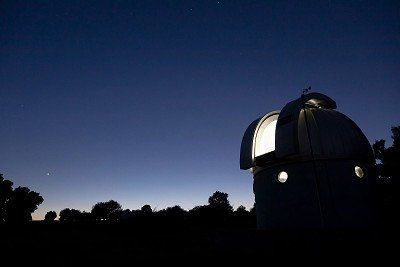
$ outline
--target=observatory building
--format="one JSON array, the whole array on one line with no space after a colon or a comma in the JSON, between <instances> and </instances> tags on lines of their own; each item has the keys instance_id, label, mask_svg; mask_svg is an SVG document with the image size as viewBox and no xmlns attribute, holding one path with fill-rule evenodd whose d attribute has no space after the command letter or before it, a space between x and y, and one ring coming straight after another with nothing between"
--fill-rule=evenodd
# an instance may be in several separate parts
<instances>
[{"instance_id":1,"label":"observatory building","mask_svg":"<svg viewBox=\"0 0 400 267\"><path fill-rule=\"evenodd\" d=\"M272 111L252 122L245 132L241 145L240 168L245 170L250 169L254 179L253 189L255 196L258 227L262 229L285 228L333 229L342 228L369 228L374 225L374 220L372 204L371 183L374 178L374 158L372 149L367 139L358 126L348 117L337 111L335 101L325 95L318 93L308 93L285 105L281 111Z\"/></svg>"}]
</instances>

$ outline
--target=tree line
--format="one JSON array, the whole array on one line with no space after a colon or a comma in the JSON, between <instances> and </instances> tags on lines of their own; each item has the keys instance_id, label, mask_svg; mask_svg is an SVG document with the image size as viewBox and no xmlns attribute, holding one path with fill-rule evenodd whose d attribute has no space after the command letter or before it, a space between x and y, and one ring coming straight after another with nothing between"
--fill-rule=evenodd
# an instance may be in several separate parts
<instances>
[{"instance_id":1,"label":"tree line","mask_svg":"<svg viewBox=\"0 0 400 267\"><path fill-rule=\"evenodd\" d=\"M120 203L114 200L96 203L92 208L90 212L82 211L76 209L66 208L59 212L59 221L65 223L109 222L143 222L152 219L174 221L180 221L187 220L218 225L216 224L226 223L234 219L239 220L246 220L255 223L255 205L248 211L243 205L234 210L228 199L229 195L226 193L217 191L209 197L207 205L197 206L188 211L182 208L178 205L157 211L152 209L150 205L145 205L138 210L123 209ZM4 178L0 173L0 223L8 223L15 224L28 222L32 220L32 214L44 200L42 196L26 187L21 187L13 188L13 182ZM48 211L45 216L44 222L53 222L57 217L56 211Z\"/></svg>"},{"instance_id":2,"label":"tree line","mask_svg":"<svg viewBox=\"0 0 400 267\"><path fill-rule=\"evenodd\" d=\"M150 205L145 205L138 209L134 210L126 209L122 209L121 204L114 200L96 203L89 212L82 211L74 209L66 208L60 211L58 220L62 223L86 223L90 222L109 223L121 222L138 223L150 223L156 221L164 224L173 223L186 223L195 224L197 223L218 226L226 225L230 225L235 222L255 225L255 206L248 211L243 205L234 210L228 199L229 195L227 193L216 191L209 197L207 205L197 206L190 210L186 210L177 205L160 210L153 210ZM55 220L57 216L56 211L48 211L45 217L45 222L51 222Z\"/></svg>"}]
</instances>

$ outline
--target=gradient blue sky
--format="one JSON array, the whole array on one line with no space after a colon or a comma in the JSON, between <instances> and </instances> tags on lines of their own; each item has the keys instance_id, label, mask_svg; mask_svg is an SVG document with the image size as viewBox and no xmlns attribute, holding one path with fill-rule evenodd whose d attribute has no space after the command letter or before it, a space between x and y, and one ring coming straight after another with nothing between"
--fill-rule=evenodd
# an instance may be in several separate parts
<instances>
[{"instance_id":1,"label":"gradient blue sky","mask_svg":"<svg viewBox=\"0 0 400 267\"><path fill-rule=\"evenodd\" d=\"M311 85L314 91L325 93L337 101L339 110L352 118L362 129L371 141L382 138L390 139L390 125L398 125L400 120L400 36L399 1L1 1L0 9L0 171L17 185L26 186L41 193L45 200L33 217L40 218L49 210L59 210L66 207L89 210L95 202L116 199L126 208L135 209L147 203L158 209L177 204L187 209L206 202L208 197L216 190L226 191L235 207L242 204L248 207L253 205L252 176L248 172L239 170L239 151L242 134L251 121L269 111L280 108L289 101L299 96L303 87Z\"/></svg>"}]
</instances>

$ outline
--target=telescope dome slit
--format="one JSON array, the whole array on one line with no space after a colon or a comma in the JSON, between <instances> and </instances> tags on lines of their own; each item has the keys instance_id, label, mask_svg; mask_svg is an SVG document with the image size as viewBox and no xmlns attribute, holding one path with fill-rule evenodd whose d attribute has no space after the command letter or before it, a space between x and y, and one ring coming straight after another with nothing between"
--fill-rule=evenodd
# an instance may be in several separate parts
<instances>
[{"instance_id":1,"label":"telescope dome slit","mask_svg":"<svg viewBox=\"0 0 400 267\"><path fill-rule=\"evenodd\" d=\"M255 136L254 153L254 157L257 157L273 151L275 150L275 134L278 117L278 114L275 114L266 118L262 121L261 122L257 132Z\"/></svg>"}]
</instances>

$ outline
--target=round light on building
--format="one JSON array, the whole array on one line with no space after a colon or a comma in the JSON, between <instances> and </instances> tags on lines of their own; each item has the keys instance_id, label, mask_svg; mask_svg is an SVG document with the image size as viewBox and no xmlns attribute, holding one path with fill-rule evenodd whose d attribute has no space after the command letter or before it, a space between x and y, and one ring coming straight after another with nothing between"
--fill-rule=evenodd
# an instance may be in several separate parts
<instances>
[{"instance_id":1,"label":"round light on building","mask_svg":"<svg viewBox=\"0 0 400 267\"><path fill-rule=\"evenodd\" d=\"M358 166L355 166L355 173L358 178L363 178L364 176L364 172L362 168Z\"/></svg>"},{"instance_id":2,"label":"round light on building","mask_svg":"<svg viewBox=\"0 0 400 267\"><path fill-rule=\"evenodd\" d=\"M277 180L281 183L285 183L286 182L288 178L288 174L284 171L280 171L282 172L279 172L277 176Z\"/></svg>"}]
</instances>

